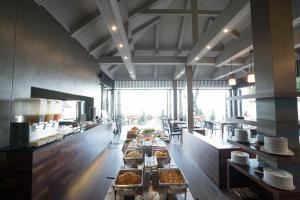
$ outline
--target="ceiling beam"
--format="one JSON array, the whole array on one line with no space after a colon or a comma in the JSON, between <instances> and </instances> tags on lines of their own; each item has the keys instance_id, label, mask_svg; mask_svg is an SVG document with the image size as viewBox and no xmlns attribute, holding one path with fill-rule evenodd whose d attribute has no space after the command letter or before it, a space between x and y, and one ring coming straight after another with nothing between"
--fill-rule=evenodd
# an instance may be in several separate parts
<instances>
[{"instance_id":1,"label":"ceiling beam","mask_svg":"<svg viewBox=\"0 0 300 200\"><path fill-rule=\"evenodd\" d=\"M250 51L251 48L253 48L252 41L252 35L251 26L244 30L240 36L240 38L236 40L232 40L224 47L224 51L217 57L216 62L216 67L220 67L239 57L246 54L246 53Z\"/></svg>"},{"instance_id":2,"label":"ceiling beam","mask_svg":"<svg viewBox=\"0 0 300 200\"><path fill-rule=\"evenodd\" d=\"M108 70L110 73L114 74L121 66L122 65L113 65L109 67Z\"/></svg>"},{"instance_id":3,"label":"ceiling beam","mask_svg":"<svg viewBox=\"0 0 300 200\"><path fill-rule=\"evenodd\" d=\"M157 65L185 65L186 61L186 57L178 56L133 56L132 59L132 64L137 65L150 65L148 64ZM124 64L122 58L119 56L103 56L98 59L99 64L106 64L115 65ZM215 64L215 58L211 57L204 57L197 63L194 64L197 65L209 65L214 66Z\"/></svg>"},{"instance_id":4,"label":"ceiling beam","mask_svg":"<svg viewBox=\"0 0 300 200\"><path fill-rule=\"evenodd\" d=\"M161 31L160 23L157 23L155 29L155 49L156 53L154 54L159 55L159 51L160 37L160 29Z\"/></svg>"},{"instance_id":5,"label":"ceiling beam","mask_svg":"<svg viewBox=\"0 0 300 200\"><path fill-rule=\"evenodd\" d=\"M199 15L195 14L198 8L197 7L197 0L191 0L191 5L193 13L192 16L192 33L193 41L195 44L198 40L198 16Z\"/></svg>"},{"instance_id":6,"label":"ceiling beam","mask_svg":"<svg viewBox=\"0 0 300 200\"><path fill-rule=\"evenodd\" d=\"M137 17L142 11L149 8L150 7L151 7L160 1L161 0L149 0L145 2L136 8L131 11L128 12L128 17L131 18Z\"/></svg>"},{"instance_id":7,"label":"ceiling beam","mask_svg":"<svg viewBox=\"0 0 300 200\"><path fill-rule=\"evenodd\" d=\"M198 10L176 9L146 9L142 11L141 14L153 15L157 15L161 16L165 15L176 16L186 16L193 15L210 16L218 16L221 12L221 10Z\"/></svg>"},{"instance_id":8,"label":"ceiling beam","mask_svg":"<svg viewBox=\"0 0 300 200\"><path fill-rule=\"evenodd\" d=\"M231 0L220 15L217 18L196 44L190 53L187 60L187 65L193 65L196 61L196 56L200 59L213 47L218 44L221 40L225 38L227 34L224 34L223 30L226 28L230 30L234 29L237 24L245 17L250 14L250 2L247 0Z\"/></svg>"},{"instance_id":9,"label":"ceiling beam","mask_svg":"<svg viewBox=\"0 0 300 200\"><path fill-rule=\"evenodd\" d=\"M154 25L158 22L159 22L160 18L161 17L155 17L147 21L143 24L132 30L132 38L133 42L136 42L137 38L139 38L146 30ZM94 54L97 50L98 49L103 47L108 44L108 43L112 41L111 35L106 35L106 36L94 44L90 47L90 54Z\"/></svg>"},{"instance_id":10,"label":"ceiling beam","mask_svg":"<svg viewBox=\"0 0 300 200\"><path fill-rule=\"evenodd\" d=\"M112 79L114 80L114 76L109 70L110 65L109 67L109 65L101 64L100 65L100 70L102 71Z\"/></svg>"},{"instance_id":11,"label":"ceiling beam","mask_svg":"<svg viewBox=\"0 0 300 200\"><path fill-rule=\"evenodd\" d=\"M136 75L135 68L131 62L131 51L129 46L128 41L127 35L124 27L122 18L118 3L116 0L96 0L96 3L98 8L111 35L116 47L120 44L124 45L123 46L122 48L118 48L119 53L127 69L129 74L132 79L136 79ZM113 25L117 27L117 30L115 31L111 28Z\"/></svg>"},{"instance_id":12,"label":"ceiling beam","mask_svg":"<svg viewBox=\"0 0 300 200\"><path fill-rule=\"evenodd\" d=\"M181 51L188 52L192 50L192 47L190 46L182 46L181 49L179 49L175 46L170 46L160 45L159 47L159 51L162 52L172 52L177 53L175 52ZM140 45L136 45L135 48L136 51L147 51L151 52L156 50L155 47L156 46ZM212 52L216 52L218 53L222 51L224 47L222 46L216 46L215 48L211 49Z\"/></svg>"},{"instance_id":13,"label":"ceiling beam","mask_svg":"<svg viewBox=\"0 0 300 200\"><path fill-rule=\"evenodd\" d=\"M96 11L85 17L80 21L76 24L71 27L70 29L70 33L71 37L75 38L76 36L87 28L91 25L95 23L101 19L101 16L99 10Z\"/></svg>"},{"instance_id":14,"label":"ceiling beam","mask_svg":"<svg viewBox=\"0 0 300 200\"><path fill-rule=\"evenodd\" d=\"M234 74L242 70L244 70L251 67L251 63L249 58L247 58L247 59L243 65L239 66L228 66L221 68L220 68L216 71L213 73L212 77L214 80L218 80L219 79L224 78L232 74Z\"/></svg>"},{"instance_id":15,"label":"ceiling beam","mask_svg":"<svg viewBox=\"0 0 300 200\"><path fill-rule=\"evenodd\" d=\"M241 56L245 55L247 53L253 48L251 27L247 27L244 31L240 33L239 39L230 41L225 47L223 52L216 58L216 67L220 67L227 64L228 63L232 60L234 60ZM300 47L300 26L294 26L294 48L296 49ZM293 21L293 22L298 19L296 17Z\"/></svg>"},{"instance_id":16,"label":"ceiling beam","mask_svg":"<svg viewBox=\"0 0 300 200\"><path fill-rule=\"evenodd\" d=\"M176 67L173 74L173 79L176 80L180 78L184 73L185 69L185 66L183 65L178 65L180 66L176 66Z\"/></svg>"},{"instance_id":17,"label":"ceiling beam","mask_svg":"<svg viewBox=\"0 0 300 200\"><path fill-rule=\"evenodd\" d=\"M198 73L199 69L199 67L198 66L194 66L193 73L193 80L195 78Z\"/></svg>"},{"instance_id":18,"label":"ceiling beam","mask_svg":"<svg viewBox=\"0 0 300 200\"><path fill-rule=\"evenodd\" d=\"M181 20L180 29L179 37L178 40L177 47L179 50L178 54L181 54L181 50L180 49L182 48L184 39L184 35L186 31L189 19L189 16L183 16ZM185 0L185 9L188 9L190 5L188 4L190 4L190 0Z\"/></svg>"}]
</instances>

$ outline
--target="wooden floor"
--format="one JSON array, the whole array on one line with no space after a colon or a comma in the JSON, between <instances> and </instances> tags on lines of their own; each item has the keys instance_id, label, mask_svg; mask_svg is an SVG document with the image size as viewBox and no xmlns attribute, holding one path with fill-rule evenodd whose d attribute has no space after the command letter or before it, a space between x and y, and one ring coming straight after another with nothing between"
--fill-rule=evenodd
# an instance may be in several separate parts
<instances>
[{"instance_id":1,"label":"wooden floor","mask_svg":"<svg viewBox=\"0 0 300 200\"><path fill-rule=\"evenodd\" d=\"M90 167L84 170L77 180L76 179L58 199L69 200L103 200L112 180L106 177L114 177L116 174L122 163L122 155L121 153L122 141L119 142L119 138L115 138L114 142L108 146L104 152L96 159ZM190 189L195 199L202 200L229 200L234 199L226 190L224 191L219 190L210 180L185 153L182 149L180 144L180 140L174 139L168 146L171 153L176 163L182 170L188 180Z\"/></svg>"}]
</instances>

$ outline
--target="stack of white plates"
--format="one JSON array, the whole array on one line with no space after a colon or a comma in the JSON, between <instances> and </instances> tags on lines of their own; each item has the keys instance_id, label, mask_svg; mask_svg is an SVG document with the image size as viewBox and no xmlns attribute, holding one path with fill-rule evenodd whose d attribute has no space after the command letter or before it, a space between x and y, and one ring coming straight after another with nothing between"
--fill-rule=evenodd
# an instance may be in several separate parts
<instances>
[{"instance_id":1,"label":"stack of white plates","mask_svg":"<svg viewBox=\"0 0 300 200\"><path fill-rule=\"evenodd\" d=\"M234 135L233 140L235 140L239 142L249 142L248 138L248 134L247 130L241 129L235 129L235 137Z\"/></svg>"},{"instance_id":2,"label":"stack of white plates","mask_svg":"<svg viewBox=\"0 0 300 200\"><path fill-rule=\"evenodd\" d=\"M261 146L261 150L265 152L274 154L283 155L294 155L294 153L289 149L288 148L288 142L287 138L281 137L276 137L264 136L264 146Z\"/></svg>"},{"instance_id":3,"label":"stack of white plates","mask_svg":"<svg viewBox=\"0 0 300 200\"><path fill-rule=\"evenodd\" d=\"M249 154L244 152L238 151L233 151L232 150L231 155L230 161L237 164L244 165L248 165L249 158Z\"/></svg>"},{"instance_id":4,"label":"stack of white plates","mask_svg":"<svg viewBox=\"0 0 300 200\"><path fill-rule=\"evenodd\" d=\"M287 171L275 169L269 168L264 168L264 172L263 181L269 185L270 185L273 187L285 190L294 190L295 188L295 186L293 184L293 175Z\"/></svg>"}]
</instances>

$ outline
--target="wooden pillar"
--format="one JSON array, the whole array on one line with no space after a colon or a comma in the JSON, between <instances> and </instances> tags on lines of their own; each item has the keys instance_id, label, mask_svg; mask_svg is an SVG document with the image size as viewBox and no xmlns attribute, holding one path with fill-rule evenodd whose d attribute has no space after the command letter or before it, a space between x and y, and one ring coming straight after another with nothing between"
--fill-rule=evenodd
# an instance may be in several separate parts
<instances>
[{"instance_id":1,"label":"wooden pillar","mask_svg":"<svg viewBox=\"0 0 300 200\"><path fill-rule=\"evenodd\" d=\"M115 92L114 88L112 88L111 93L111 108L110 112L111 114L111 119L114 120L115 120Z\"/></svg>"},{"instance_id":2,"label":"wooden pillar","mask_svg":"<svg viewBox=\"0 0 300 200\"><path fill-rule=\"evenodd\" d=\"M174 120L177 120L178 116L177 111L177 80L173 80L173 116Z\"/></svg>"},{"instance_id":3,"label":"wooden pillar","mask_svg":"<svg viewBox=\"0 0 300 200\"><path fill-rule=\"evenodd\" d=\"M295 150L299 149L299 135L297 126L298 122L297 110L296 87L295 61L293 39L293 32L292 1L268 0L252 0L251 3L252 30L254 51L254 56L256 83L256 94L267 94L270 98L256 99L257 107L257 112L258 130L266 135L287 137L289 141L289 147Z\"/></svg>"},{"instance_id":4,"label":"wooden pillar","mask_svg":"<svg viewBox=\"0 0 300 200\"><path fill-rule=\"evenodd\" d=\"M101 84L101 110L99 111L103 110L104 106L104 86L105 85Z\"/></svg>"},{"instance_id":5,"label":"wooden pillar","mask_svg":"<svg viewBox=\"0 0 300 200\"><path fill-rule=\"evenodd\" d=\"M187 84L186 88L187 94L187 127L189 132L192 132L193 130L193 123L194 125L193 119L194 121L193 116L194 118L193 113L193 79L192 66L185 66L185 72Z\"/></svg>"}]
</instances>

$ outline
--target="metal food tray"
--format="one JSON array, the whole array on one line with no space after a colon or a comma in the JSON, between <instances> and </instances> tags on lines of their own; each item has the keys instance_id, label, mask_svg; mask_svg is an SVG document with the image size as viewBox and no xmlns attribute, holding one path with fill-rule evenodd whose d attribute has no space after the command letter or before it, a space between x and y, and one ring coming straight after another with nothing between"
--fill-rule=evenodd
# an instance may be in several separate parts
<instances>
[{"instance_id":1,"label":"metal food tray","mask_svg":"<svg viewBox=\"0 0 300 200\"><path fill-rule=\"evenodd\" d=\"M186 193L188 187L188 183L185 177L182 172L179 168L159 168L158 171L158 178L159 188L159 192L163 194L177 194ZM184 181L183 183L164 183L160 182L160 172L162 172L163 171L178 171L182 177Z\"/></svg>"},{"instance_id":2,"label":"metal food tray","mask_svg":"<svg viewBox=\"0 0 300 200\"><path fill-rule=\"evenodd\" d=\"M152 155L155 156L155 153L156 151L167 152L168 156L166 157L157 157L156 156L158 165L170 164L171 158L169 153L167 149L163 149L155 148L156 149L152 149Z\"/></svg>"},{"instance_id":3,"label":"metal food tray","mask_svg":"<svg viewBox=\"0 0 300 200\"><path fill-rule=\"evenodd\" d=\"M144 160L143 150L139 149L127 149L127 150L124 155L123 158L124 164L127 165L132 166L136 166L141 164L145 161ZM130 158L126 157L127 154L133 151L137 151L141 153L141 157L137 158Z\"/></svg>"},{"instance_id":4,"label":"metal food tray","mask_svg":"<svg viewBox=\"0 0 300 200\"><path fill-rule=\"evenodd\" d=\"M139 169L123 169L119 170L118 174L112 186L115 193L115 197L118 193L118 195L123 195L121 196L128 195L139 195L143 194L143 185L144 179L143 174L143 170ZM141 176L141 183L139 184L124 185L120 185L116 184L117 180L118 177L127 172L131 172Z\"/></svg>"}]
</instances>

